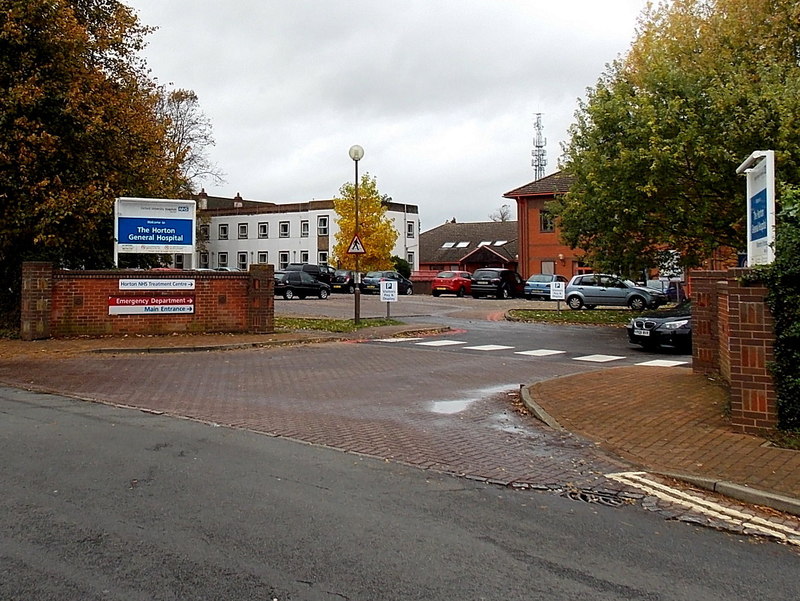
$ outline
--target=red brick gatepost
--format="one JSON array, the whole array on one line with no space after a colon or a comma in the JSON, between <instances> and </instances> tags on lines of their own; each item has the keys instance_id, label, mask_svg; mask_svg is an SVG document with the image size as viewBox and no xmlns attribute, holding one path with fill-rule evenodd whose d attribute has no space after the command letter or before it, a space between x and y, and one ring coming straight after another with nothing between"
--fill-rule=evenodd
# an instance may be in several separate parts
<instances>
[{"instance_id":1,"label":"red brick gatepost","mask_svg":"<svg viewBox=\"0 0 800 601\"><path fill-rule=\"evenodd\" d=\"M730 390L731 424L739 431L754 434L762 434L775 428L777 424L776 394L772 377L768 366L773 359L774 339L774 320L765 302L767 290L763 285L742 283L742 277L750 271L741 267L722 271L692 272L693 304L693 371L720 377Z\"/></svg>"}]
</instances>

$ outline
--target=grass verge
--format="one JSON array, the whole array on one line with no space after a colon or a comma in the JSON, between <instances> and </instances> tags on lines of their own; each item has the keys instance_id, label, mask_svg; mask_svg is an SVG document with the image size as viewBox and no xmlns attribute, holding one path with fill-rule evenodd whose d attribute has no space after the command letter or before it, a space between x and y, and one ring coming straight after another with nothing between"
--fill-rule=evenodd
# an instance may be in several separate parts
<instances>
[{"instance_id":1,"label":"grass verge","mask_svg":"<svg viewBox=\"0 0 800 601\"><path fill-rule=\"evenodd\" d=\"M276 316L274 323L276 330L305 330L324 331L338 333L342 333L353 332L363 328L380 326L397 325L402 325L402 322L393 319L377 318L361 319L357 326L352 319L314 318L305 318Z\"/></svg>"},{"instance_id":2,"label":"grass verge","mask_svg":"<svg viewBox=\"0 0 800 601\"><path fill-rule=\"evenodd\" d=\"M555 310L513 309L508 312L511 318L517 321L563 324L604 325L615 325L619 326L627 324L635 314L629 310L573 310L569 309Z\"/></svg>"}]
</instances>

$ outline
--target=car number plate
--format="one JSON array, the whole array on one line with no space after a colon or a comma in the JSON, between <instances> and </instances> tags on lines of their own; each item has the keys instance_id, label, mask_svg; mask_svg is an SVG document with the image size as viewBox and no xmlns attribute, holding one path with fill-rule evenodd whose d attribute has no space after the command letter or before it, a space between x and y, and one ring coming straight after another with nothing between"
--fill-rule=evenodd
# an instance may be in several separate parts
<instances>
[{"instance_id":1,"label":"car number plate","mask_svg":"<svg viewBox=\"0 0 800 601\"><path fill-rule=\"evenodd\" d=\"M476 283L480 285L485 285L489 283L487 280L477 280L477 282Z\"/></svg>"},{"instance_id":2,"label":"car number plate","mask_svg":"<svg viewBox=\"0 0 800 601\"><path fill-rule=\"evenodd\" d=\"M634 331L634 335L639 336L649 337L650 335L650 330L636 329Z\"/></svg>"}]
</instances>

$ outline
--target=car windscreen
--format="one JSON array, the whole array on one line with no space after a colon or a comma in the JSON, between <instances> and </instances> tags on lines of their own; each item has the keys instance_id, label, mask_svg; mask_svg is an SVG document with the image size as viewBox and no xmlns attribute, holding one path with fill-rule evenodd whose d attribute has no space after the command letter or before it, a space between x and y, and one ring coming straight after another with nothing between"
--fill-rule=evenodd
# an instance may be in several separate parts
<instances>
[{"instance_id":1,"label":"car windscreen","mask_svg":"<svg viewBox=\"0 0 800 601\"><path fill-rule=\"evenodd\" d=\"M528 282L551 282L552 280L552 276L548 275L541 274L539 275L535 275L531 276L528 280Z\"/></svg>"},{"instance_id":2,"label":"car windscreen","mask_svg":"<svg viewBox=\"0 0 800 601\"><path fill-rule=\"evenodd\" d=\"M281 282L286 278L287 274L283 272L275 272L274 275L274 279L279 282Z\"/></svg>"},{"instance_id":3,"label":"car windscreen","mask_svg":"<svg viewBox=\"0 0 800 601\"><path fill-rule=\"evenodd\" d=\"M437 274L436 277L446 279L455 277L456 273L449 271L444 271Z\"/></svg>"},{"instance_id":4,"label":"car windscreen","mask_svg":"<svg viewBox=\"0 0 800 601\"><path fill-rule=\"evenodd\" d=\"M383 276L383 273L379 271L372 271L367 273L365 277L370 278L379 278Z\"/></svg>"},{"instance_id":5,"label":"car windscreen","mask_svg":"<svg viewBox=\"0 0 800 601\"><path fill-rule=\"evenodd\" d=\"M489 279L498 277L499 274L497 270L484 270L478 269L480 270L475 271L473 275L473 279Z\"/></svg>"},{"instance_id":6,"label":"car windscreen","mask_svg":"<svg viewBox=\"0 0 800 601\"><path fill-rule=\"evenodd\" d=\"M350 271L346 270L336 270L335 273L336 276L348 276L350 275Z\"/></svg>"}]
</instances>

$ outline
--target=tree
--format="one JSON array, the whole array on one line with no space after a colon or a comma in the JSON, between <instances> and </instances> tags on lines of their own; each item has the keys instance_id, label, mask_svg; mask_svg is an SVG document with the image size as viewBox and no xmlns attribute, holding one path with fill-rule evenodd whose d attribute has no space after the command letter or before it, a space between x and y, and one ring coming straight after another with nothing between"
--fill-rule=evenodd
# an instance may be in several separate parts
<instances>
[{"instance_id":1,"label":"tree","mask_svg":"<svg viewBox=\"0 0 800 601\"><path fill-rule=\"evenodd\" d=\"M0 278L3 282L0 304L6 310L17 308L22 260L51 260L64 267L109 267L113 256L113 201L118 196L174 197L188 186L174 157L166 156L166 125L157 112L159 94L137 54L149 29L140 25L134 12L116 0L0 0L0 146Z\"/></svg>"},{"instance_id":2,"label":"tree","mask_svg":"<svg viewBox=\"0 0 800 601\"><path fill-rule=\"evenodd\" d=\"M510 205L504 204L488 216L494 222L507 222L512 220L512 215Z\"/></svg>"},{"instance_id":3,"label":"tree","mask_svg":"<svg viewBox=\"0 0 800 601\"><path fill-rule=\"evenodd\" d=\"M196 93L192 90L178 89L168 91L164 88L160 88L159 116L167 123L167 156L172 163L180 165L181 174L187 185L187 193L194 194L200 191L200 182L209 179L214 183L219 184L225 180L218 166L212 163L207 154L207 150L215 144L210 120L202 113Z\"/></svg>"},{"instance_id":4,"label":"tree","mask_svg":"<svg viewBox=\"0 0 800 601\"><path fill-rule=\"evenodd\" d=\"M697 266L718 247L742 248L745 238L744 180L734 170L754 150L775 149L781 181L793 183L800 180L800 7L795 0L675 0L648 11L640 19L639 34L627 56L610 65L578 109L563 158L563 169L576 177L567 196L549 207L557 216L564 241L587 252L586 261L598 268L633 274L655 264L665 249L679 251L683 266Z\"/></svg>"},{"instance_id":5,"label":"tree","mask_svg":"<svg viewBox=\"0 0 800 601\"><path fill-rule=\"evenodd\" d=\"M379 194L376 179L365 173L360 180L358 191L359 199L359 235L366 252L359 257L359 269L363 271L392 269L391 256L398 234L391 221L386 216L386 199ZM347 253L355 232L355 192L353 183L345 183L340 188L338 197L333 199L339 230L334 237L336 241L331 253L335 263L344 269L355 269L356 257Z\"/></svg>"}]
</instances>

